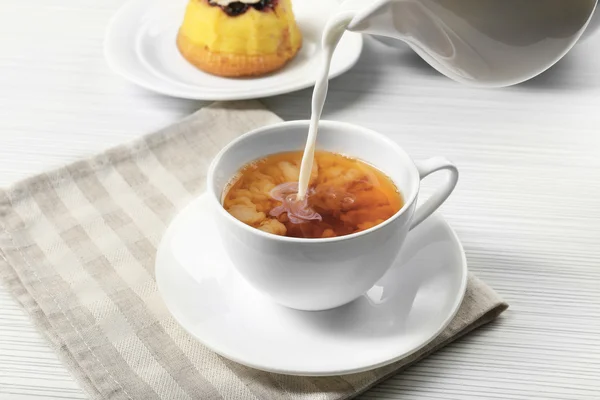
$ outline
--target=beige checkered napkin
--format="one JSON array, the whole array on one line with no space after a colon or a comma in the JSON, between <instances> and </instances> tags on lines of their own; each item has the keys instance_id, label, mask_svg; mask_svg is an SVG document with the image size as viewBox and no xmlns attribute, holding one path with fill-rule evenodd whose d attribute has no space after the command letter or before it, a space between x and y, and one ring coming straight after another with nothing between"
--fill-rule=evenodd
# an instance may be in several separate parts
<instances>
[{"instance_id":1,"label":"beige checkered napkin","mask_svg":"<svg viewBox=\"0 0 600 400\"><path fill-rule=\"evenodd\" d=\"M493 319L507 307L490 288L473 276L469 278L467 294L458 314L449 327L427 348L395 364L369 372L342 377L316 378L283 376L250 369L217 356L190 337L170 316L157 291L153 272L156 247L171 218L188 202L203 190L206 170L210 159L229 140L250 129L280 120L256 101L232 104L215 104L166 129L86 160L26 180L0 193L0 273L4 283L47 337L55 350L92 398L115 399L343 399L350 398L473 329Z\"/></svg>"}]
</instances>

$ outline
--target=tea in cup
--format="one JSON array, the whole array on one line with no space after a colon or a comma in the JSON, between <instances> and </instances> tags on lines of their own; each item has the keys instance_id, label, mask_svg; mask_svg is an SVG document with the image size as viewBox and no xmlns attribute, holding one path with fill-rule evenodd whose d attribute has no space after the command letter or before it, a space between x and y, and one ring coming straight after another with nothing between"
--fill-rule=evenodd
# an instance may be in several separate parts
<instances>
[{"instance_id":1,"label":"tea in cup","mask_svg":"<svg viewBox=\"0 0 600 400\"><path fill-rule=\"evenodd\" d=\"M245 165L232 180L224 195L223 206L234 217L252 227L278 235L303 238L318 238L339 237L366 230L383 222L399 211L403 204L402 195L390 178L374 167L362 161L340 154L324 151L320 151L315 154L307 195L303 201L297 201L297 197L302 155L301 151L273 154Z\"/></svg>"}]
</instances>

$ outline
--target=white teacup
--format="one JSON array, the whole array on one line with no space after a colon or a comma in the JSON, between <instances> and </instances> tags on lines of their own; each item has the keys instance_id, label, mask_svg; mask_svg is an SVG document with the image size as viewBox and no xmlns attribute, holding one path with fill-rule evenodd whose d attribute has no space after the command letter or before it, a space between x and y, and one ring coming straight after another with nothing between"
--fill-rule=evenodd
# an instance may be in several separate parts
<instances>
[{"instance_id":1,"label":"white teacup","mask_svg":"<svg viewBox=\"0 0 600 400\"><path fill-rule=\"evenodd\" d=\"M415 227L431 214L448 198L458 181L458 171L453 164L442 158L434 158L416 163L395 143L386 137L369 129L341 122L320 121L318 149L339 153L365 161L388 175L401 191L405 204L397 213L383 223L364 231L341 237L318 239L307 239L276 236L251 227L234 218L222 206L223 192L231 178L247 163L274 153L304 149L309 121L293 121L272 125L249 132L227 145L214 159L209 169L207 180L207 189L220 235L228 255L239 273L255 288L281 305L300 310L322 310L341 306L359 297L374 285L393 264L409 230ZM438 170L448 170L449 177L443 186L417 209L416 205L421 179Z\"/></svg>"}]
</instances>

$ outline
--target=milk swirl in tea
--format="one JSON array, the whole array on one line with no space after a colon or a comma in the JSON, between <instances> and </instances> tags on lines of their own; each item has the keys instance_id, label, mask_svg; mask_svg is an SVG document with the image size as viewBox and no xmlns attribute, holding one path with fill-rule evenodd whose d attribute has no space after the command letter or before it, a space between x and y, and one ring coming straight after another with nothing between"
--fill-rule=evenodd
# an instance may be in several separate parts
<instances>
[{"instance_id":1,"label":"milk swirl in tea","mask_svg":"<svg viewBox=\"0 0 600 400\"><path fill-rule=\"evenodd\" d=\"M237 219L253 227L272 234L304 238L326 238L346 235L368 229L381 223L396 213L403 205L402 197L393 182L384 174L372 166L361 161L330 152L319 151L315 153L306 194L303 200L299 201L297 197L302 151L296 151L271 155L251 163L242 168L226 190L223 202L224 208Z\"/></svg>"}]
</instances>

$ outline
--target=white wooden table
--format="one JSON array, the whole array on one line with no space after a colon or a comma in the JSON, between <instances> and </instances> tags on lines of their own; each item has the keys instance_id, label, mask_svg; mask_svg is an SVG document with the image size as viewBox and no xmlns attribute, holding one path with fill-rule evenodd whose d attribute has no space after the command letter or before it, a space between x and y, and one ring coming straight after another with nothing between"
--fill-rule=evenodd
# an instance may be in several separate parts
<instances>
[{"instance_id":1,"label":"white wooden table","mask_svg":"<svg viewBox=\"0 0 600 400\"><path fill-rule=\"evenodd\" d=\"M462 169L458 189L442 211L464 241L470 269L494 287L511 305L511 309L495 323L463 339L364 395L366 399L600 399L600 36L582 44L549 72L521 86L499 90L481 90L461 86L437 74L408 49L396 50L369 39L358 66L332 83L324 117L362 124L385 133L403 145L416 158L446 154ZM5 186L45 169L78 159L169 124L201 107L203 103L162 97L140 89L112 74L103 60L102 43L106 23L122 0L0 0L0 186ZM86 397L8 293L0 287L0 399L82 399ZM284 119L308 118L310 89L264 101Z\"/></svg>"}]
</instances>

